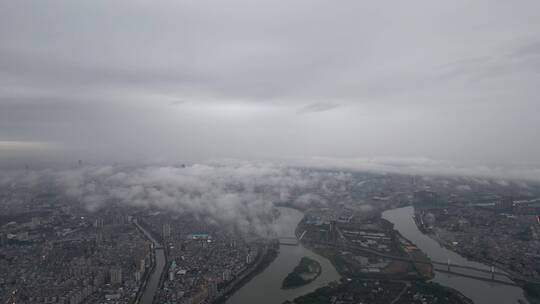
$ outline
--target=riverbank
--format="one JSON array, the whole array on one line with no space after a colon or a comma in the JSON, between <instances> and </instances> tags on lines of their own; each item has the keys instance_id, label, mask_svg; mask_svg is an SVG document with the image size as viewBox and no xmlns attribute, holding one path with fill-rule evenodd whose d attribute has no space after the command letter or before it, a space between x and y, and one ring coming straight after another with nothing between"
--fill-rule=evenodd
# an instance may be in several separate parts
<instances>
[{"instance_id":1,"label":"riverbank","mask_svg":"<svg viewBox=\"0 0 540 304\"><path fill-rule=\"evenodd\" d=\"M495 267L494 271L502 272L507 274L516 282L521 281L517 278L515 273L507 268L506 266L496 261L491 260L479 257L463 250L459 249L460 248L455 246L449 241L447 241L439 237L437 233L437 228L431 232L423 234L429 237L435 241L441 246L446 249L456 253L470 261L483 264L488 265Z\"/></svg>"},{"instance_id":2,"label":"riverbank","mask_svg":"<svg viewBox=\"0 0 540 304\"><path fill-rule=\"evenodd\" d=\"M136 303L145 304L153 304L157 298L156 294L163 280L165 272L164 270L166 265L166 257L164 249L159 241L157 241L151 230L145 226L144 221L135 220L134 223L141 232L152 242L151 267L145 273L145 277L141 286L140 295L138 295Z\"/></svg>"},{"instance_id":3,"label":"riverbank","mask_svg":"<svg viewBox=\"0 0 540 304\"><path fill-rule=\"evenodd\" d=\"M519 278L519 275L517 275L512 271L507 268L506 265L501 264L496 261L494 261L473 255L466 251L462 250L455 246L449 241L440 238L437 232L441 228L436 228L431 231L423 233L429 237L436 242L442 247L448 250L456 253L470 261L478 263L485 264L493 266L495 271L500 272L506 273L508 275L507 279L514 282L525 291L525 295L528 301L535 304L540 304L540 284L536 284L527 282Z\"/></svg>"},{"instance_id":4,"label":"riverbank","mask_svg":"<svg viewBox=\"0 0 540 304\"><path fill-rule=\"evenodd\" d=\"M260 257L252 268L245 271L246 273L242 275L238 278L228 284L224 288L223 292L213 303L225 303L234 293L240 289L246 284L253 278L263 271L275 260L279 253L279 243L273 242L272 244L266 245L268 246L264 253L261 253Z\"/></svg>"},{"instance_id":5,"label":"riverbank","mask_svg":"<svg viewBox=\"0 0 540 304\"><path fill-rule=\"evenodd\" d=\"M477 304L506 303L529 303L526 298L523 289L515 286L501 284L435 271L435 276L432 281L440 284L443 286L453 288L472 300ZM453 263L469 267L484 269L489 269L489 266L471 261L455 252L446 248L429 236L422 233L418 228L412 217L414 214L414 209L411 205L406 207L387 210L383 213L383 217L394 224L396 230L416 245L420 249L427 254L431 260L444 262L449 260Z\"/></svg>"},{"instance_id":6,"label":"riverbank","mask_svg":"<svg viewBox=\"0 0 540 304\"><path fill-rule=\"evenodd\" d=\"M134 303L135 304L139 304L144 293L146 289L150 276L153 272L155 268L155 253L153 249L150 253L150 262L151 260L150 266L144 273L141 279L141 283L140 283ZM138 224L135 219L134 224L138 231L146 238L151 241L152 241L146 234Z\"/></svg>"},{"instance_id":7,"label":"riverbank","mask_svg":"<svg viewBox=\"0 0 540 304\"><path fill-rule=\"evenodd\" d=\"M141 300L145 290L146 290L149 279L151 275L155 269L155 264L154 260L155 256L154 252L152 250L150 261L151 259L151 264L149 268L145 271L141 279L141 284L139 285L139 289L137 292L137 294L135 299L134 304L139 304Z\"/></svg>"}]
</instances>

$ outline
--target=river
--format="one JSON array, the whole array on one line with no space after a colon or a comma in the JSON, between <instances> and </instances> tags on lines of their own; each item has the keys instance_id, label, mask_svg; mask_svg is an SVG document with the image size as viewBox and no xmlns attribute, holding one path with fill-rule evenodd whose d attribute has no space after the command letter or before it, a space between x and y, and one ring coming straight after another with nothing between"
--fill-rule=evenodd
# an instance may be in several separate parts
<instances>
[{"instance_id":1,"label":"river","mask_svg":"<svg viewBox=\"0 0 540 304\"><path fill-rule=\"evenodd\" d=\"M150 277L147 283L143 294L140 301L141 304L152 304L154 298L159 287L159 284L162 273L165 266L166 261L164 251L165 250L160 248L155 250L155 257L156 261L154 270L150 275Z\"/></svg>"},{"instance_id":2,"label":"river","mask_svg":"<svg viewBox=\"0 0 540 304\"><path fill-rule=\"evenodd\" d=\"M135 220L134 223L136 225L141 229L148 239L150 239L156 248L154 253L155 259L155 266L150 274L139 303L144 304L152 304L157 291L159 286L160 279L166 264L166 259L164 250L161 245L152 235L149 231L148 231Z\"/></svg>"},{"instance_id":3,"label":"river","mask_svg":"<svg viewBox=\"0 0 540 304\"><path fill-rule=\"evenodd\" d=\"M403 236L413 242L416 246L427 254L432 260L439 261L446 261L450 259L452 263L480 268L489 269L490 266L471 261L460 255L441 246L435 240L424 234L418 229L413 219L414 211L414 207L404 207L385 211L382 215L383 218L393 223L395 229L399 231ZM518 303L518 300L528 303L521 288L457 276L436 271L433 281L445 286L453 288L459 291L466 296L473 300L475 304L485 304L502 303L507 304Z\"/></svg>"},{"instance_id":4,"label":"river","mask_svg":"<svg viewBox=\"0 0 540 304\"><path fill-rule=\"evenodd\" d=\"M340 276L330 262L326 259L300 245L298 246L281 246L278 255L272 263L264 270L231 296L226 304L243 304L247 303L268 304L280 304L287 300L291 300L297 297L311 292L320 287L326 286L330 282L339 280ZM293 269L304 255L318 261L322 268L320 276L312 282L299 288L284 290L280 288L283 280ZM297 225L303 217L303 213L294 209L286 208L279 208L281 214L276 221L275 225L278 235L284 237L295 237L295 230Z\"/></svg>"}]
</instances>

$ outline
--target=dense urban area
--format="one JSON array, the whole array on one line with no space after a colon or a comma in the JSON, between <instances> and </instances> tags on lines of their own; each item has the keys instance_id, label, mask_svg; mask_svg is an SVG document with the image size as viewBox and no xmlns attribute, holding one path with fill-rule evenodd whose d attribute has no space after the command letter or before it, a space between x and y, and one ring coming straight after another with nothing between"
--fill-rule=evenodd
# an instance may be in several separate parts
<instances>
[{"instance_id":1,"label":"dense urban area","mask_svg":"<svg viewBox=\"0 0 540 304\"><path fill-rule=\"evenodd\" d=\"M0 303L53 303L70 304L93 303L222 303L271 263L282 246L303 246L329 260L341 276L339 280L288 302L345 304L351 303L473 303L466 296L455 290L430 281L436 271L451 271L451 264L437 264L412 242L399 233L381 214L384 210L407 206L415 206L414 219L419 229L442 245L466 257L494 267L483 279L488 280L503 271L507 281L523 287L531 304L538 300L540 276L540 186L529 182L494 180L466 177L427 177L393 174L336 172L307 187L299 187L275 199L275 207L266 216L270 222L280 214L279 208L286 207L300 210L306 214L296 228L296 238L291 244L281 243L277 234L262 235L253 231L244 231L199 216L189 211L173 211L157 207L127 205L112 200L97 208L91 208L61 190L53 181L29 184L19 180L0 183ZM165 267L158 269L158 249L165 252ZM156 290L151 290L153 275L158 277ZM145 293L151 293L150 302L145 302ZM263 195L267 189L254 189Z\"/></svg>"}]
</instances>

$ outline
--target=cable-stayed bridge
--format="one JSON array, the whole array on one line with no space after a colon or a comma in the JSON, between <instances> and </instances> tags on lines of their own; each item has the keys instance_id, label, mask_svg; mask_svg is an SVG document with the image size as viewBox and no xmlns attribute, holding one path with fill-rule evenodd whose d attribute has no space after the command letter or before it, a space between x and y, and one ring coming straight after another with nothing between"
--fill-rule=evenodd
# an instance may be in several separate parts
<instances>
[{"instance_id":1,"label":"cable-stayed bridge","mask_svg":"<svg viewBox=\"0 0 540 304\"><path fill-rule=\"evenodd\" d=\"M300 242L306 233L308 231L304 231L299 237L287 236L282 236L278 237L279 243L280 245L291 246L297 246L301 243Z\"/></svg>"}]
</instances>

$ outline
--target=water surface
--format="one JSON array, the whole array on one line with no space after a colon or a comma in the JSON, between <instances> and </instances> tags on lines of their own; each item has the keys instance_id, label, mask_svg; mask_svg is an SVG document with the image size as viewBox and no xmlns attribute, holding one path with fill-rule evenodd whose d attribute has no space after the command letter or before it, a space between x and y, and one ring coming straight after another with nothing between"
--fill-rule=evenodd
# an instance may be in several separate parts
<instances>
[{"instance_id":1,"label":"water surface","mask_svg":"<svg viewBox=\"0 0 540 304\"><path fill-rule=\"evenodd\" d=\"M232 295L226 304L244 304L248 303L267 304L280 304L287 300L291 300L297 297L311 292L320 287L326 286L330 282L339 280L340 276L330 262L326 259L300 245L298 246L280 246L280 250L278 255L274 261L262 272L256 276L240 289ZM304 255L319 262L322 268L320 276L310 283L298 288L285 290L281 289L282 281L293 269L300 261ZM276 220L276 228L279 236L288 237L294 236L295 230L297 225L303 217L303 213L294 209L286 208L279 208L281 213L280 217Z\"/></svg>"},{"instance_id":2,"label":"water surface","mask_svg":"<svg viewBox=\"0 0 540 304\"><path fill-rule=\"evenodd\" d=\"M393 223L395 229L399 231L403 236L411 241L419 248L427 254L432 260L446 262L449 258L452 263L486 269L491 268L487 265L471 261L464 257L439 245L439 243L421 232L417 227L413 219L414 211L414 207L404 207L402 208L394 209L383 212L383 218ZM504 285L486 281L476 280L439 272L435 272L435 277L433 281L455 289L471 299L477 304L491 304L498 303L509 304L518 303L518 300L528 303L521 288L513 286Z\"/></svg>"}]
</instances>

